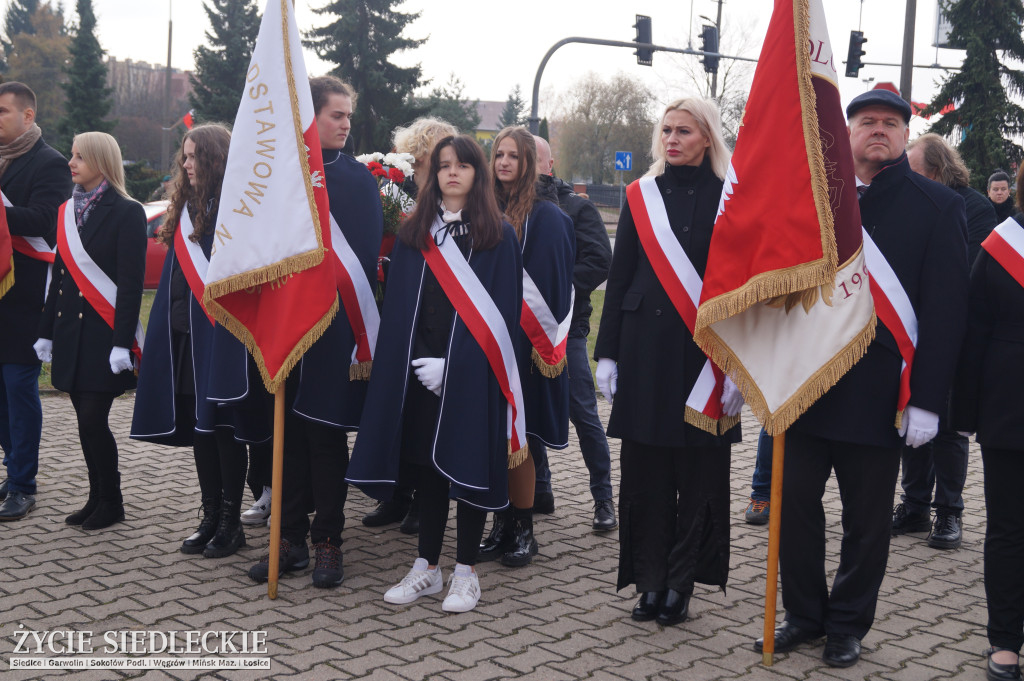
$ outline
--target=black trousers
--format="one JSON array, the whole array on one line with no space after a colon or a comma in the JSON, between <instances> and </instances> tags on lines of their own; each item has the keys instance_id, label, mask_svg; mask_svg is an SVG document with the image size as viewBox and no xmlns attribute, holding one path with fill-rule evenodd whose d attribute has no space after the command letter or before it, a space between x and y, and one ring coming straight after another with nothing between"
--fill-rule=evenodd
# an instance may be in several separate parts
<instances>
[{"instance_id":1,"label":"black trousers","mask_svg":"<svg viewBox=\"0 0 1024 681\"><path fill-rule=\"evenodd\" d=\"M249 462L246 482L255 500L261 499L264 487L270 487L272 482L273 439L257 444L248 443Z\"/></svg>"},{"instance_id":2,"label":"black trousers","mask_svg":"<svg viewBox=\"0 0 1024 681\"><path fill-rule=\"evenodd\" d=\"M984 580L988 613L987 635L991 645L1019 652L1024 644L1024 539L1024 518L1020 511L1020 495L1021 481L1024 477L1024 451L989 448L982 446L987 525L984 548Z\"/></svg>"},{"instance_id":3,"label":"black trousers","mask_svg":"<svg viewBox=\"0 0 1024 681\"><path fill-rule=\"evenodd\" d=\"M659 591L671 588L681 593L691 593L695 581L724 587L727 582L729 554L730 446L669 448L650 446L623 439L620 452L620 551L617 589L634 583L638 592Z\"/></svg>"},{"instance_id":4,"label":"black trousers","mask_svg":"<svg viewBox=\"0 0 1024 681\"><path fill-rule=\"evenodd\" d=\"M872 627L880 585L886 570L892 519L892 501L900 460L900 448L875 447L835 441L790 431L786 433L780 552L782 594L786 620L804 629L823 630L829 634L847 634L862 638ZM843 506L842 515L843 534L838 569L830 592L826 582L825 557L826 544L824 511L822 500L826 483L834 469Z\"/></svg>"},{"instance_id":5,"label":"black trousers","mask_svg":"<svg viewBox=\"0 0 1024 681\"><path fill-rule=\"evenodd\" d=\"M417 492L420 508L420 525L418 541L418 556L427 560L429 565L436 565L439 560L449 513L450 499L450 481L436 470L433 466L416 466L418 486ZM457 504L457 538L456 559L458 563L471 566L476 564L479 546L483 536L486 519L486 511L460 501Z\"/></svg>"},{"instance_id":6,"label":"black trousers","mask_svg":"<svg viewBox=\"0 0 1024 681\"><path fill-rule=\"evenodd\" d=\"M938 434L932 441L918 448L904 447L902 451L902 500L909 511L916 513L928 513L932 507L939 512L960 516L964 507L962 495L967 473L969 444L967 438L943 425ZM934 487L934 500L932 492Z\"/></svg>"},{"instance_id":7,"label":"black trousers","mask_svg":"<svg viewBox=\"0 0 1024 681\"><path fill-rule=\"evenodd\" d=\"M193 446L194 457L202 498L224 502L235 507L240 507L245 485L247 465L247 452L245 444L235 440L232 429L228 428L216 428L214 433L195 432Z\"/></svg>"},{"instance_id":8,"label":"black trousers","mask_svg":"<svg viewBox=\"0 0 1024 681\"><path fill-rule=\"evenodd\" d=\"M96 495L101 499L116 503L121 503L120 480L117 443L109 427L109 415L113 400L122 393L76 392L70 394L71 401L76 413L81 446L87 467L90 485L90 495Z\"/></svg>"},{"instance_id":9,"label":"black trousers","mask_svg":"<svg viewBox=\"0 0 1024 681\"><path fill-rule=\"evenodd\" d=\"M344 512L348 488L345 478L349 460L347 433L343 430L307 420L289 413L286 417L281 526L281 535L295 545L303 545L308 531L312 544L327 542L339 547L342 542L341 536L345 521ZM308 514L310 508L315 508L315 515L311 524Z\"/></svg>"}]
</instances>

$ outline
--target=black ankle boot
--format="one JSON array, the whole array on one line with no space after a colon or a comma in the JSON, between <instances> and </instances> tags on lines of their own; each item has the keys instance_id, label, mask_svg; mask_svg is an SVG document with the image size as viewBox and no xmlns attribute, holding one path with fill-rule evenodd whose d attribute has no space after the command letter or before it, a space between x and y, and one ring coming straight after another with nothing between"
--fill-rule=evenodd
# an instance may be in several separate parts
<instances>
[{"instance_id":1,"label":"black ankle boot","mask_svg":"<svg viewBox=\"0 0 1024 681\"><path fill-rule=\"evenodd\" d=\"M229 502L222 499L220 521L216 533L203 550L203 556L207 558L217 558L229 556L237 552L239 548L246 546L246 542L240 519L240 502Z\"/></svg>"},{"instance_id":2,"label":"black ankle boot","mask_svg":"<svg viewBox=\"0 0 1024 681\"><path fill-rule=\"evenodd\" d=\"M534 537L532 517L533 513L532 508L528 509L513 508L513 547L502 556L501 563L506 566L513 567L519 567L527 565L531 562L533 556L538 553L538 545Z\"/></svg>"},{"instance_id":3,"label":"black ankle boot","mask_svg":"<svg viewBox=\"0 0 1024 681\"><path fill-rule=\"evenodd\" d=\"M196 532L186 539L181 546L181 552L187 554L195 554L202 553L206 546L215 535L220 521L220 498L213 496L202 496L202 519Z\"/></svg>"},{"instance_id":4,"label":"black ankle boot","mask_svg":"<svg viewBox=\"0 0 1024 681\"><path fill-rule=\"evenodd\" d=\"M498 559L514 547L512 511L507 509L493 513L493 518L491 532L483 541L480 546L477 558L478 562L486 562Z\"/></svg>"},{"instance_id":5,"label":"black ankle boot","mask_svg":"<svg viewBox=\"0 0 1024 681\"><path fill-rule=\"evenodd\" d=\"M98 496L95 489L91 487L87 501L83 508L67 516L65 520L66 524L75 526L80 525L93 514L99 502Z\"/></svg>"},{"instance_id":6,"label":"black ankle boot","mask_svg":"<svg viewBox=\"0 0 1024 681\"><path fill-rule=\"evenodd\" d=\"M97 473L97 494L98 502L92 513L82 521L81 527L85 530L94 530L103 529L125 519L124 507L120 487L120 475L116 471L105 474Z\"/></svg>"}]
</instances>

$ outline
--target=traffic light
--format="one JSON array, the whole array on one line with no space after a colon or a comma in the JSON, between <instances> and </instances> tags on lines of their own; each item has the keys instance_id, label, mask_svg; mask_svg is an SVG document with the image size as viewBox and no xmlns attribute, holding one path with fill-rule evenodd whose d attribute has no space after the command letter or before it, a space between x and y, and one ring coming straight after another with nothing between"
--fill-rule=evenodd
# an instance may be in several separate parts
<instances>
[{"instance_id":1,"label":"traffic light","mask_svg":"<svg viewBox=\"0 0 1024 681\"><path fill-rule=\"evenodd\" d=\"M714 53L717 55L719 51L719 41L718 30L716 26L708 25L703 25L701 33L701 51L707 53ZM705 55L701 60L707 73L717 73L719 62L719 56Z\"/></svg>"},{"instance_id":2,"label":"traffic light","mask_svg":"<svg viewBox=\"0 0 1024 681\"><path fill-rule=\"evenodd\" d=\"M652 44L652 32L651 17L643 15L636 15L636 23L633 25L636 30L635 42L639 44ZM646 48L638 48L635 52L637 59L637 63L640 65L652 66L653 50Z\"/></svg>"},{"instance_id":3,"label":"traffic light","mask_svg":"<svg viewBox=\"0 0 1024 681\"><path fill-rule=\"evenodd\" d=\"M851 32L845 76L848 77L858 77L859 71L863 65L861 57L867 53L862 49L863 44L867 41L862 31L854 30Z\"/></svg>"}]
</instances>

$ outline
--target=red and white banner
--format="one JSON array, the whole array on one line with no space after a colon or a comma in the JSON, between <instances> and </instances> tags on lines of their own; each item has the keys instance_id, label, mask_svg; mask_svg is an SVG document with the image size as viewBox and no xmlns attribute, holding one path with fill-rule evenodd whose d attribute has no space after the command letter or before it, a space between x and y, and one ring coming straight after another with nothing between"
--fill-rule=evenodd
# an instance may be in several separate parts
<instances>
[{"instance_id":1,"label":"red and white banner","mask_svg":"<svg viewBox=\"0 0 1024 681\"><path fill-rule=\"evenodd\" d=\"M443 239L440 246L436 245L435 234L445 226L439 216L432 227L427 250L423 252L425 260L468 330L484 352L508 404L508 431L510 459L517 458L526 446L526 431L521 382L513 343L507 327L497 307L453 239Z\"/></svg>"},{"instance_id":2,"label":"red and white banner","mask_svg":"<svg viewBox=\"0 0 1024 681\"><path fill-rule=\"evenodd\" d=\"M95 309L110 328L114 329L117 285L95 262L84 247L75 220L73 200L68 200L61 207L58 214L57 247L65 267L87 302ZM136 370L141 360L144 343L144 332L140 319L134 334L134 342L131 350L135 357Z\"/></svg>"},{"instance_id":3,"label":"red and white banner","mask_svg":"<svg viewBox=\"0 0 1024 681\"><path fill-rule=\"evenodd\" d=\"M303 354L326 329L338 308L334 261L324 257L331 244L328 205L320 143L292 0L268 0L233 128L205 292L205 303L211 314L250 349L268 390L274 393Z\"/></svg>"},{"instance_id":4,"label":"red and white banner","mask_svg":"<svg viewBox=\"0 0 1024 681\"><path fill-rule=\"evenodd\" d=\"M560 322L548 305L537 285L524 268L523 275L523 303L521 317L521 325L540 359L549 367L559 367L565 358L568 334L571 324L575 292L571 291L568 312Z\"/></svg>"},{"instance_id":5,"label":"red and white banner","mask_svg":"<svg viewBox=\"0 0 1024 681\"><path fill-rule=\"evenodd\" d=\"M700 299L703 282L672 230L663 199L659 191L654 177L644 177L630 184L626 193L641 245L659 280L692 335L695 327L698 303ZM736 423L736 417L723 417L721 401L724 379L722 372L708 358L686 400L686 421L714 434L720 434Z\"/></svg>"},{"instance_id":6,"label":"red and white banner","mask_svg":"<svg viewBox=\"0 0 1024 681\"><path fill-rule=\"evenodd\" d=\"M737 383L749 406L770 434L779 435L861 358L874 336L875 318L862 247L861 225L851 149L837 83L836 65L820 0L776 0L726 181L712 238L694 338Z\"/></svg>"},{"instance_id":7,"label":"red and white banner","mask_svg":"<svg viewBox=\"0 0 1024 681\"><path fill-rule=\"evenodd\" d=\"M14 285L13 247L7 221L6 208L9 202L5 194L0 205L0 298Z\"/></svg>"},{"instance_id":8,"label":"red and white banner","mask_svg":"<svg viewBox=\"0 0 1024 681\"><path fill-rule=\"evenodd\" d=\"M2 231L9 236L11 249L37 261L44 262L49 265L43 293L45 302L52 276L52 266L55 260L56 249L50 246L43 237L27 237L10 235L6 215L6 207L13 206L8 198L0 191L3 207L1 211L3 224ZM5 261L10 263L10 269L5 274L1 264L0 271L4 275L0 277L0 297L14 284L13 253ZM5 250L0 243L0 259Z\"/></svg>"},{"instance_id":9,"label":"red and white banner","mask_svg":"<svg viewBox=\"0 0 1024 681\"><path fill-rule=\"evenodd\" d=\"M181 268L190 289L212 326L215 322L204 302L204 294L208 274L209 262L200 245L184 234L192 235L194 228L187 210L182 210L178 228L175 232L173 244L175 256Z\"/></svg>"},{"instance_id":10,"label":"red and white banner","mask_svg":"<svg viewBox=\"0 0 1024 681\"><path fill-rule=\"evenodd\" d=\"M335 257L336 286L356 342L351 361L350 379L368 380L379 330L380 320L374 294L365 276L363 268L332 214L330 220L332 247Z\"/></svg>"},{"instance_id":11,"label":"red and white banner","mask_svg":"<svg viewBox=\"0 0 1024 681\"><path fill-rule=\"evenodd\" d=\"M1011 217L996 227L982 243L981 247L987 251L1020 285L1024 287L1024 228Z\"/></svg>"}]
</instances>

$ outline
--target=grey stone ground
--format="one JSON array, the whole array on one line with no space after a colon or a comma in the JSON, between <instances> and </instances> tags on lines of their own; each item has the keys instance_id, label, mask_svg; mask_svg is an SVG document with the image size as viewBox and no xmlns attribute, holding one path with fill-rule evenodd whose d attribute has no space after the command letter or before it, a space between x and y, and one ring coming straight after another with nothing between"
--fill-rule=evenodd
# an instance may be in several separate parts
<instances>
[{"instance_id":1,"label":"grey stone ground","mask_svg":"<svg viewBox=\"0 0 1024 681\"><path fill-rule=\"evenodd\" d=\"M942 553L926 547L922 535L895 537L874 629L865 637L862 661L850 670L833 670L820 663L821 644L776 657L774 666L765 669L750 643L761 632L767 529L745 525L742 519L754 459L755 423L746 413L744 442L733 449L732 556L728 593L697 585L688 622L669 629L628 619L633 593L614 591L617 534L602 536L590 532L591 496L575 438L566 452L552 454L557 510L537 520L541 551L532 565L514 570L487 563L480 568L483 600L472 613L451 616L440 611L441 594L407 606L385 605L381 593L403 576L415 554L415 540L392 528L372 532L358 521L373 505L357 491L350 493L344 542L346 582L334 591L312 589L309 570L282 578L276 602L244 572L267 549L269 529L248 529L249 548L227 559L210 560L178 553L179 542L195 527L198 495L191 453L127 440L133 397L117 399L111 420L120 444L127 522L93 534L64 525L63 517L83 503L85 472L70 401L58 396L44 398L45 424L37 508L26 520L1 525L0 576L0 669L4 680L54 678L58 675L7 669L19 623L31 630L78 629L101 633L116 630L267 630L272 669L268 672L145 671L145 678L404 679L540 679L898 679L902 681L983 678L985 605L982 579L983 505L980 457L973 451L967 486L964 548ZM840 532L837 492L831 484L827 494L829 549L835 553ZM75 679L142 678L142 672L75 672ZM442 564L450 570L455 544L450 531Z\"/></svg>"}]
</instances>

